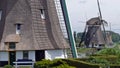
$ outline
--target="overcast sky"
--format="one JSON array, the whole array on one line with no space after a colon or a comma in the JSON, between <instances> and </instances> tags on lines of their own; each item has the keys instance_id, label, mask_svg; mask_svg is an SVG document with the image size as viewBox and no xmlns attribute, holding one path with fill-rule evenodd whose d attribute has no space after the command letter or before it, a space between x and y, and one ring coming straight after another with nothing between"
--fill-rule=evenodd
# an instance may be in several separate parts
<instances>
[{"instance_id":1,"label":"overcast sky","mask_svg":"<svg viewBox=\"0 0 120 68\"><path fill-rule=\"evenodd\" d=\"M85 25L85 21L86 21L93 17L97 17L98 15L97 0L66 0L68 11L69 16L72 28L73 31L82 32L83 32ZM109 23L111 23L111 27L113 31L118 32L120 33L120 7L119 9L120 4L120 0L100 0L100 4L103 18L105 20ZM110 29L109 25L108 27L105 28L109 30Z\"/></svg>"}]
</instances>

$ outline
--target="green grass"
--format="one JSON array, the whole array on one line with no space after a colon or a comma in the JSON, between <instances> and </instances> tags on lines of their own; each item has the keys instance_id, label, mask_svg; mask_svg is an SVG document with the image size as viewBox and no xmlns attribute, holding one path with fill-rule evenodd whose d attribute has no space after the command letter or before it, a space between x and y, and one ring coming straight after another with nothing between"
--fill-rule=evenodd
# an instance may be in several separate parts
<instances>
[{"instance_id":1,"label":"green grass","mask_svg":"<svg viewBox=\"0 0 120 68\"><path fill-rule=\"evenodd\" d=\"M97 49L93 48L77 48L78 53L84 53L94 51Z\"/></svg>"},{"instance_id":2,"label":"green grass","mask_svg":"<svg viewBox=\"0 0 120 68\"><path fill-rule=\"evenodd\" d=\"M19 68L31 68L31 66L19 66ZM4 68L2 67L0 67L0 68ZM14 66L13 68L15 68Z\"/></svg>"},{"instance_id":3,"label":"green grass","mask_svg":"<svg viewBox=\"0 0 120 68\"><path fill-rule=\"evenodd\" d=\"M19 68L32 68L29 66L19 66Z\"/></svg>"}]
</instances>

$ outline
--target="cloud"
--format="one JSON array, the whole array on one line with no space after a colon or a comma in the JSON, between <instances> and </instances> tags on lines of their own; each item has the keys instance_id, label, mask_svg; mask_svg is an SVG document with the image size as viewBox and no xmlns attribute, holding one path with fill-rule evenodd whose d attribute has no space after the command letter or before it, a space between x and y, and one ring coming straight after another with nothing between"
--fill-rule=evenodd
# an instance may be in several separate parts
<instances>
[{"instance_id":1,"label":"cloud","mask_svg":"<svg viewBox=\"0 0 120 68\"><path fill-rule=\"evenodd\" d=\"M79 2L83 4L87 3L87 0L80 0Z\"/></svg>"},{"instance_id":2,"label":"cloud","mask_svg":"<svg viewBox=\"0 0 120 68\"><path fill-rule=\"evenodd\" d=\"M86 26L82 23L83 24L79 24L80 21L85 21L87 17L87 19L89 19L93 17L99 16L98 15L98 13L97 0L65 0L68 2L66 2L67 4L69 16L71 23L71 24L73 28L73 30L78 31L83 31L83 28ZM120 14L120 7L119 9L120 3L119 5L120 1L120 0L99 0L100 2L101 9L103 18L105 20L108 22L111 22L112 26L112 28L117 29L119 29L120 27L119 28L120 22L119 24ZM120 30L115 30L115 32L120 32ZM117 24L118 24L118 26L114 25Z\"/></svg>"}]
</instances>

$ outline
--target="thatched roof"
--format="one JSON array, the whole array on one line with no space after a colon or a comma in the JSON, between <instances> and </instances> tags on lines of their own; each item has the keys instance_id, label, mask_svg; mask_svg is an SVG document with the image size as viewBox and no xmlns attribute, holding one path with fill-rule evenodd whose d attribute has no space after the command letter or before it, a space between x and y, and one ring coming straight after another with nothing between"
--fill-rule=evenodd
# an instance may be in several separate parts
<instances>
[{"instance_id":1,"label":"thatched roof","mask_svg":"<svg viewBox=\"0 0 120 68\"><path fill-rule=\"evenodd\" d=\"M1 9L3 9L3 15L5 16L1 18L5 18L1 21L0 22L0 38L1 42L0 47L1 50L6 50L6 45L3 43L8 42L19 42L17 43L16 44L16 50L38 50L55 49L60 49L69 48L69 46L64 37L63 38L62 30L61 30L57 14L54 2L54 0L33 0L35 1L27 0L7 0L3 1L1 0L0 3L1 3L0 8ZM16 35L16 28L15 23L19 23L22 22L21 28L20 31L20 35ZM39 9L41 9L41 7L45 9L45 15L46 19L41 19L41 14ZM20 17L22 19L17 19Z\"/></svg>"},{"instance_id":2,"label":"thatched roof","mask_svg":"<svg viewBox=\"0 0 120 68\"><path fill-rule=\"evenodd\" d=\"M12 34L8 35L5 39L5 42L17 42L15 43L20 42L20 35L16 34Z\"/></svg>"}]
</instances>

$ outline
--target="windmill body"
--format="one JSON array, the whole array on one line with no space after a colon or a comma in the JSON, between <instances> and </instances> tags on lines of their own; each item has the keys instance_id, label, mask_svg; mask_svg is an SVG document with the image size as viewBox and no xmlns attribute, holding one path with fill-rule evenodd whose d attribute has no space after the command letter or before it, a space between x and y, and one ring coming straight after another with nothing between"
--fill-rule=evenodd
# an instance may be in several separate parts
<instances>
[{"instance_id":1,"label":"windmill body","mask_svg":"<svg viewBox=\"0 0 120 68\"><path fill-rule=\"evenodd\" d=\"M89 48L90 47L95 48L93 47L100 49L105 47L105 45L109 46L113 45L112 39L110 33L105 30L105 24L109 24L104 20L102 19L102 15L100 5L99 0L97 0L98 9L99 13L99 16L97 17L92 18L86 22L86 26L84 31L79 45L81 46L82 43L84 43L85 47Z\"/></svg>"},{"instance_id":2,"label":"windmill body","mask_svg":"<svg viewBox=\"0 0 120 68\"><path fill-rule=\"evenodd\" d=\"M13 61L15 61L19 59L31 59L34 61L38 61L42 59L48 59L63 58L67 57L66 54L65 49L68 48L69 48L69 44L66 41L62 33L61 27L60 26L58 14L56 5L55 4L55 0L0 0L0 21L0 66L7 64L11 64L12 66Z\"/></svg>"},{"instance_id":3,"label":"windmill body","mask_svg":"<svg viewBox=\"0 0 120 68\"><path fill-rule=\"evenodd\" d=\"M85 31L82 37L85 37L81 39L82 43L83 41L85 45L88 49L88 47L93 47L100 48L106 45L104 44L106 43L104 37L101 27L102 24L99 18L100 17L94 17L96 18L91 18L91 19L87 21Z\"/></svg>"}]
</instances>

